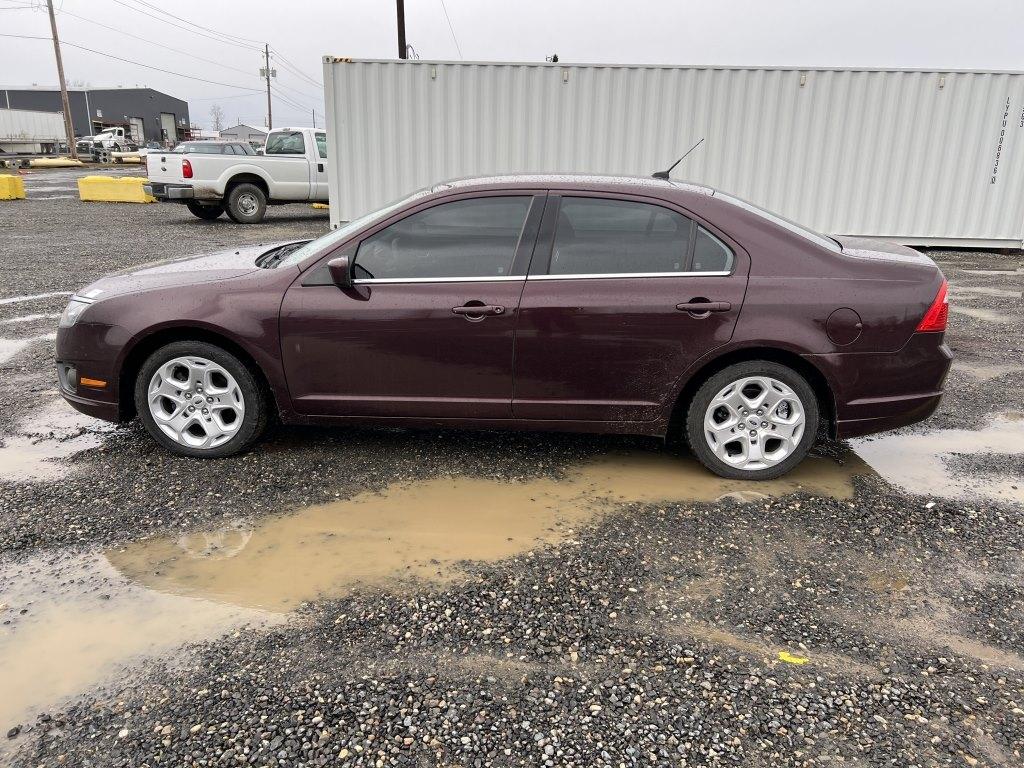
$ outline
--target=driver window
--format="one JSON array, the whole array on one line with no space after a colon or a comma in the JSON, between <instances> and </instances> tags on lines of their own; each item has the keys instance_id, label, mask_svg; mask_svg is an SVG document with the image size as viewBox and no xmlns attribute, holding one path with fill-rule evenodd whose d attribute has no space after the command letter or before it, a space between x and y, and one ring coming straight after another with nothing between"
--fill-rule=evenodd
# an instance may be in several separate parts
<instances>
[{"instance_id":1,"label":"driver window","mask_svg":"<svg viewBox=\"0 0 1024 768\"><path fill-rule=\"evenodd\" d=\"M360 243L353 272L356 279L401 279L475 277L483 279L508 276L531 201L531 196L497 196L464 200L438 205L411 215L374 234Z\"/></svg>"}]
</instances>

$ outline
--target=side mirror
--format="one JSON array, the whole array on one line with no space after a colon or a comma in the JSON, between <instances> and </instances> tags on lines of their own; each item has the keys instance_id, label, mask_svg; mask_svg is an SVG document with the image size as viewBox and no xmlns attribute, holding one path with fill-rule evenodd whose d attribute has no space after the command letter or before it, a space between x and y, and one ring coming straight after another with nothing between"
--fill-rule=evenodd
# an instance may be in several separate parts
<instances>
[{"instance_id":1,"label":"side mirror","mask_svg":"<svg viewBox=\"0 0 1024 768\"><path fill-rule=\"evenodd\" d=\"M335 284L340 288L350 288L353 284L350 257L346 255L342 255L330 260L327 265L332 278Z\"/></svg>"}]
</instances>

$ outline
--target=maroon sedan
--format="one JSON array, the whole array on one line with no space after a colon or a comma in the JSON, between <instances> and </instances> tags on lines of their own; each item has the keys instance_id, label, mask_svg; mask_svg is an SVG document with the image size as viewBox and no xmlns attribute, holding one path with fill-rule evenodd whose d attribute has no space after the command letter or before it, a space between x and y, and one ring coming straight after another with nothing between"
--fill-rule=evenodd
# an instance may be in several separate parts
<instances>
[{"instance_id":1,"label":"maroon sedan","mask_svg":"<svg viewBox=\"0 0 1024 768\"><path fill-rule=\"evenodd\" d=\"M539 175L461 180L419 192L312 241L243 249L152 265L100 280L73 297L61 320L56 347L62 395L79 411L111 421L140 417L153 438L173 452L196 457L224 457L253 445L273 415L290 424L371 422L400 425L564 430L670 436L684 433L694 454L711 470L726 477L764 479L780 476L801 461L821 428L842 439L925 420L937 407L952 356L943 341L947 312L946 281L932 260L906 247L817 234L739 199L708 188L658 179Z\"/></svg>"}]
</instances>

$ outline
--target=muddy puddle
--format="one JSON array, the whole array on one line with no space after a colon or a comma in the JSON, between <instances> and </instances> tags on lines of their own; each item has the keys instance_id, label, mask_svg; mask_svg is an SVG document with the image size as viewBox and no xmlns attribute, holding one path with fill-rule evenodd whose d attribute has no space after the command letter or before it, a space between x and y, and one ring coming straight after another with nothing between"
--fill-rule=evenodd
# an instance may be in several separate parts
<instances>
[{"instance_id":1,"label":"muddy puddle","mask_svg":"<svg viewBox=\"0 0 1024 768\"><path fill-rule=\"evenodd\" d=\"M729 481L712 476L692 460L653 453L606 457L571 468L565 478L512 482L466 477L444 477L413 483L391 485L381 493L362 493L350 499L265 519L253 528L231 526L215 532L151 539L106 553L111 563L128 577L153 589L275 611L286 611L307 600L340 595L355 585L384 585L406 579L446 582L459 575L458 562L499 560L572 535L576 527L592 522L618 502L712 501L725 496L738 500L790 493L799 490L846 499L853 493L851 475L865 469L859 461L842 467L832 460L812 457L785 478L764 483Z\"/></svg>"},{"instance_id":2,"label":"muddy puddle","mask_svg":"<svg viewBox=\"0 0 1024 768\"><path fill-rule=\"evenodd\" d=\"M57 479L72 471L74 466L63 460L101 444L104 435L115 429L115 425L86 416L74 410L62 399L54 398L32 412L15 426L13 433L3 435L3 444L0 448L0 480L19 481L44 481Z\"/></svg>"},{"instance_id":3,"label":"muddy puddle","mask_svg":"<svg viewBox=\"0 0 1024 768\"><path fill-rule=\"evenodd\" d=\"M145 589L123 576L100 554L32 558L0 568L0 726L4 732L14 724L29 722L35 714L117 676L131 663L167 652L184 643L215 637L245 624L262 625L279 617L249 609Z\"/></svg>"},{"instance_id":4,"label":"muddy puddle","mask_svg":"<svg viewBox=\"0 0 1024 768\"><path fill-rule=\"evenodd\" d=\"M950 429L912 434L890 434L850 441L854 451L879 475L893 485L915 494L934 497L1007 501L1024 503L1024 480L1012 474L985 476L958 470L950 463L958 457L1024 454L1024 414L1013 412L990 417L989 425L979 430Z\"/></svg>"}]
</instances>

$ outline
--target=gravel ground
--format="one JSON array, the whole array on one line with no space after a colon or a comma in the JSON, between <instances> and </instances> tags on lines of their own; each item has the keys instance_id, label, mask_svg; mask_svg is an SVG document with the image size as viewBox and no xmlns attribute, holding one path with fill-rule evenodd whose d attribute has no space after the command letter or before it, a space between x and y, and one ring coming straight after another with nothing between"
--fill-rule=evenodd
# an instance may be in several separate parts
<instances>
[{"instance_id":1,"label":"gravel ground","mask_svg":"<svg viewBox=\"0 0 1024 768\"><path fill-rule=\"evenodd\" d=\"M1024 763L1024 508L990 500L911 496L868 472L855 477L856 495L840 500L805 493L750 502L627 504L548 545L497 563L466 563L467 578L444 586L409 582L306 603L282 624L239 631L134 665L119 677L10 728L7 753L12 765L483 765L998 766ZM659 451L654 441L615 437L282 428L244 457L201 465L170 457L131 425L96 437L99 447L70 458L77 472L54 482L0 482L0 564L86 552L170 530L187 531L449 473L495 478L559 477L574 461L619 450ZM0 204L0 240L12 254L0 276L0 298L74 290L102 273L167 256L323 232L325 214L299 205L273 209L262 227L201 222L176 206L85 205L58 192L54 199ZM1020 256L948 251L933 253L952 282L954 304L997 316L952 313L948 338L958 358L940 412L916 430L985 428L998 413L1019 413L1024 405L1024 275ZM14 318L59 312L66 299L0 304L0 339L35 339L0 365L0 434L8 441L27 412L53 399L52 354L53 318L8 322ZM965 452L951 456L947 465L981 481L1020 481L1020 455ZM30 176L26 187L60 187L75 173ZM848 447L830 443L818 452L852 463ZM23 607L2 605L5 622Z\"/></svg>"}]
</instances>

